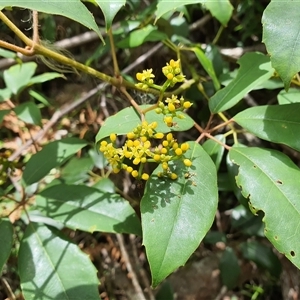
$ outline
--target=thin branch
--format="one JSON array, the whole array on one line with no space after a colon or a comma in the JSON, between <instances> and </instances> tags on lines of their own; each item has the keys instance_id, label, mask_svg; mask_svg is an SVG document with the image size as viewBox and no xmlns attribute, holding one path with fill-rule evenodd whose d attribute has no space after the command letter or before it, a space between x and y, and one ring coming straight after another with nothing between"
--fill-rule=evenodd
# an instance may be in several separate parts
<instances>
[{"instance_id":1,"label":"thin branch","mask_svg":"<svg viewBox=\"0 0 300 300\"><path fill-rule=\"evenodd\" d=\"M120 234L116 234L122 255L123 258L126 266L126 268L129 274L133 285L137 295L140 300L146 300L145 296L139 283L136 275L135 271L134 271L129 258L126 248L125 248L123 236Z\"/></svg>"},{"instance_id":2,"label":"thin branch","mask_svg":"<svg viewBox=\"0 0 300 300\"><path fill-rule=\"evenodd\" d=\"M37 142L42 139L52 126L54 126L58 121L62 117L82 104L104 88L106 85L106 83L101 83L96 87L83 95L82 97L77 100L69 102L62 108L56 111L48 122L33 138L29 140L14 152L8 159L10 161L17 159L27 148L31 146L33 142ZM161 42L146 53L140 57L134 62L121 71L123 73L127 73L146 60L151 56L157 52L162 46Z\"/></svg>"}]
</instances>

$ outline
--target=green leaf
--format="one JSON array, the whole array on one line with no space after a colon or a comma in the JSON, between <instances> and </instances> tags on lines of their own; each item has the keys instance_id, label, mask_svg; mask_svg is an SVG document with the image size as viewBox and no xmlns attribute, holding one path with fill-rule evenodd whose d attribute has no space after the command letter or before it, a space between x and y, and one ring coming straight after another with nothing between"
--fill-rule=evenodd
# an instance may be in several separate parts
<instances>
[{"instance_id":1,"label":"green leaf","mask_svg":"<svg viewBox=\"0 0 300 300\"><path fill-rule=\"evenodd\" d=\"M10 99L10 98L12 94L11 90L8 88L3 88L5 89L0 89L0 102L2 102L6 100Z\"/></svg>"},{"instance_id":2,"label":"green leaf","mask_svg":"<svg viewBox=\"0 0 300 300\"><path fill-rule=\"evenodd\" d=\"M232 107L236 104L249 92L262 83L270 78L274 72L274 70L271 65L270 60L266 55L257 52L257 53L251 52L253 53L247 53L240 58L238 62L240 64L240 68L238 72L237 77L233 80L224 88L220 90L210 99L209 103L209 107L212 113L216 113L221 112L227 110Z\"/></svg>"},{"instance_id":3,"label":"green leaf","mask_svg":"<svg viewBox=\"0 0 300 300\"><path fill-rule=\"evenodd\" d=\"M0 56L6 58L15 59L17 58L17 54L14 52L1 48L0 49Z\"/></svg>"},{"instance_id":4,"label":"green leaf","mask_svg":"<svg viewBox=\"0 0 300 300\"><path fill-rule=\"evenodd\" d=\"M205 8L209 10L214 17L225 27L227 26L228 22L230 19L232 14L233 8L229 0L206 0L208 1L203 1Z\"/></svg>"},{"instance_id":5,"label":"green leaf","mask_svg":"<svg viewBox=\"0 0 300 300\"><path fill-rule=\"evenodd\" d=\"M163 15L171 11L174 11L180 7L186 5L193 4L197 4L201 3L204 4L207 9L210 10L211 14L218 19L223 26L227 26L227 22L228 22L231 16L233 8L229 0L189 0L185 1L179 0L175 0L171 1L167 0L160 0L157 6L156 14L156 18L155 22Z\"/></svg>"},{"instance_id":6,"label":"green leaf","mask_svg":"<svg viewBox=\"0 0 300 300\"><path fill-rule=\"evenodd\" d=\"M5 219L0 219L0 235L1 239L0 248L0 276L2 272L3 268L8 258L9 258L13 243L13 227L9 219Z\"/></svg>"},{"instance_id":7,"label":"green leaf","mask_svg":"<svg viewBox=\"0 0 300 300\"><path fill-rule=\"evenodd\" d=\"M52 15L60 15L71 19L96 32L103 43L104 41L98 27L95 21L93 16L85 6L80 0L68 0L60 1L62 0L41 1L37 1L19 0L9 1L1 0L0 10L4 8L5 6L26 8L31 10L35 10L46 13Z\"/></svg>"},{"instance_id":8,"label":"green leaf","mask_svg":"<svg viewBox=\"0 0 300 300\"><path fill-rule=\"evenodd\" d=\"M205 142L202 146L203 148L209 155L214 162L217 170L219 169L220 165L223 155L224 151L224 147L215 141L211 139L206 141ZM226 139L224 135L220 134L213 137L215 138L224 144L226 143Z\"/></svg>"},{"instance_id":9,"label":"green leaf","mask_svg":"<svg viewBox=\"0 0 300 300\"><path fill-rule=\"evenodd\" d=\"M31 102L27 102L20 104L14 108L14 110L19 119L29 124L41 125L41 120L42 118L40 110L35 103Z\"/></svg>"},{"instance_id":10,"label":"green leaf","mask_svg":"<svg viewBox=\"0 0 300 300\"><path fill-rule=\"evenodd\" d=\"M168 37L166 34L158 30L157 27L149 24L149 25L140 29L135 30L128 34L128 36L124 39L117 43L117 47L122 48L131 48L139 46L146 42L152 42L161 41L167 39Z\"/></svg>"},{"instance_id":11,"label":"green leaf","mask_svg":"<svg viewBox=\"0 0 300 300\"><path fill-rule=\"evenodd\" d=\"M21 242L19 251L18 266L23 295L25 299L29 299L44 300L44 299L77 300L87 299L92 300L99 300L97 271L87 255L85 254L74 244L65 239L58 231L36 223L30 223L25 231L24 236Z\"/></svg>"},{"instance_id":12,"label":"green leaf","mask_svg":"<svg viewBox=\"0 0 300 300\"><path fill-rule=\"evenodd\" d=\"M299 5L298 1L288 0L272 0L264 11L262 18L263 30L263 41L265 44L268 52L271 56L272 65L277 71L284 83L285 89L288 90L291 81L293 77L300 69L300 43L298 42L300 30L300 25L298 21L300 17Z\"/></svg>"},{"instance_id":13,"label":"green leaf","mask_svg":"<svg viewBox=\"0 0 300 300\"><path fill-rule=\"evenodd\" d=\"M300 103L300 90L296 88L291 88L287 91L283 90L277 95L278 103L281 104L299 103Z\"/></svg>"},{"instance_id":14,"label":"green leaf","mask_svg":"<svg viewBox=\"0 0 300 300\"><path fill-rule=\"evenodd\" d=\"M201 64L205 70L209 75L212 78L215 89L218 90L220 89L220 84L214 70L212 61L208 59L208 57L204 54L203 50L197 47L194 47L190 49L193 51Z\"/></svg>"},{"instance_id":15,"label":"green leaf","mask_svg":"<svg viewBox=\"0 0 300 300\"><path fill-rule=\"evenodd\" d=\"M171 11L174 11L179 7L186 5L192 4L196 4L200 3L205 0L188 0L184 1L180 0L174 0L171 2L168 0L160 0L157 5L157 9L155 13L156 14L156 18L155 23L163 15Z\"/></svg>"},{"instance_id":16,"label":"green leaf","mask_svg":"<svg viewBox=\"0 0 300 300\"><path fill-rule=\"evenodd\" d=\"M61 177L64 183L69 184L77 184L82 183L90 178L90 174L89 173L92 169L94 164L93 163L92 159L90 156L86 157L83 157L79 158L75 156L76 157L72 157L62 169L61 172Z\"/></svg>"},{"instance_id":17,"label":"green leaf","mask_svg":"<svg viewBox=\"0 0 300 300\"><path fill-rule=\"evenodd\" d=\"M23 173L23 179L27 186L28 185L37 182L49 173L51 169L56 167L63 163L67 159L72 155L73 155L86 145L85 141L75 138L66 138L61 140L52 142L48 144L40 151L32 156L26 165L25 169Z\"/></svg>"},{"instance_id":18,"label":"green leaf","mask_svg":"<svg viewBox=\"0 0 300 300\"><path fill-rule=\"evenodd\" d=\"M130 204L119 195L101 191L97 189L83 185L77 185L57 184L42 191L37 197L36 203L39 209L47 216L64 224L65 226L75 230L78 229L89 232L100 231L118 233L131 233L141 235L141 227L140 222Z\"/></svg>"},{"instance_id":19,"label":"green leaf","mask_svg":"<svg viewBox=\"0 0 300 300\"><path fill-rule=\"evenodd\" d=\"M27 62L29 63L24 63L20 65L15 65L4 71L3 77L6 85L11 91L12 93L16 95L29 83L32 76L34 75L37 65L35 62Z\"/></svg>"},{"instance_id":20,"label":"green leaf","mask_svg":"<svg viewBox=\"0 0 300 300\"><path fill-rule=\"evenodd\" d=\"M220 274L222 282L228 289L232 289L233 288L237 285L240 272L240 269L237 256L231 247L227 247L224 251L220 260Z\"/></svg>"},{"instance_id":21,"label":"green leaf","mask_svg":"<svg viewBox=\"0 0 300 300\"><path fill-rule=\"evenodd\" d=\"M115 0L105 1L95 0L95 1L99 6L104 14L106 26L106 30L107 30L112 26L112 22L114 18L120 9L126 4L126 0Z\"/></svg>"},{"instance_id":22,"label":"green leaf","mask_svg":"<svg viewBox=\"0 0 300 300\"><path fill-rule=\"evenodd\" d=\"M158 291L156 295L155 296L155 300L174 300L174 292L171 285L168 281L164 281L166 282L163 282Z\"/></svg>"},{"instance_id":23,"label":"green leaf","mask_svg":"<svg viewBox=\"0 0 300 300\"><path fill-rule=\"evenodd\" d=\"M180 266L184 265L189 257L195 250L210 228L214 219L217 207L218 198L216 168L210 157L203 149L200 145L194 142L189 142L190 148L184 156L192 160L193 164L190 168L185 167L182 161L176 161L169 164L171 171L178 175L178 179L173 181L170 179L157 177L156 174L161 171L161 165L156 169L147 182L145 192L141 202L141 213L143 233L143 242L145 246L152 275L152 286L156 287L163 279Z\"/></svg>"},{"instance_id":24,"label":"green leaf","mask_svg":"<svg viewBox=\"0 0 300 300\"><path fill-rule=\"evenodd\" d=\"M293 264L300 268L300 248L299 239L300 229L299 225L300 211L300 204L299 200L300 190L300 169L284 154L274 150L270 150L253 147L249 148L234 147L229 150L230 159L239 166L239 172L236 178L236 183L242 190L243 195L249 199L249 204L253 211L257 211L261 210L264 214L263 222L265 223L265 235L271 242L279 252L283 253Z\"/></svg>"},{"instance_id":25,"label":"green leaf","mask_svg":"<svg viewBox=\"0 0 300 300\"><path fill-rule=\"evenodd\" d=\"M266 269L270 272L270 274L278 278L279 278L281 271L281 264L278 258L271 249L271 248L264 245L263 244L256 241L249 241L241 244L240 247L243 257L254 262L260 267Z\"/></svg>"},{"instance_id":26,"label":"green leaf","mask_svg":"<svg viewBox=\"0 0 300 300\"><path fill-rule=\"evenodd\" d=\"M11 112L9 111L11 110L0 110L0 124L3 120L3 119L5 116L6 115Z\"/></svg>"},{"instance_id":27,"label":"green leaf","mask_svg":"<svg viewBox=\"0 0 300 300\"><path fill-rule=\"evenodd\" d=\"M262 139L277 143L285 144L299 151L300 151L300 134L299 130L300 122L299 113L300 107L300 103L290 103L292 104L280 105L270 105L254 107L249 108L239 113L232 119L241 126Z\"/></svg>"},{"instance_id":28,"label":"green leaf","mask_svg":"<svg viewBox=\"0 0 300 300\"><path fill-rule=\"evenodd\" d=\"M96 143L108 136L112 133L119 135L123 135L128 133L132 131L135 127L141 123L140 115L136 111L133 107L129 107L120 111L116 114L106 119L104 123L101 127L96 137ZM176 117L173 119L176 124L177 125L170 128L163 122L163 118L161 114L158 114L153 110L146 113L145 120L149 123L156 121L158 124L156 131L166 133L172 131L184 131L189 129L193 127L194 123L193 119L188 116L187 114L183 113L184 118L180 119ZM152 106L150 105L143 105L139 108L144 109Z\"/></svg>"},{"instance_id":29,"label":"green leaf","mask_svg":"<svg viewBox=\"0 0 300 300\"><path fill-rule=\"evenodd\" d=\"M28 85L32 85L34 84L41 83L52 80L56 78L66 78L62 74L54 72L46 72L42 74L37 76L32 77L28 83Z\"/></svg>"}]
</instances>

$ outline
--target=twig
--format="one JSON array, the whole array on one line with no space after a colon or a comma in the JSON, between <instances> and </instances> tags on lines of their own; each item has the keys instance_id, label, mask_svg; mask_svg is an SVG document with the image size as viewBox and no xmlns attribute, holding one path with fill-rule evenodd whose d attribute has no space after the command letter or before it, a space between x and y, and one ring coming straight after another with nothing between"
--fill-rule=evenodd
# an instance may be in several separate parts
<instances>
[{"instance_id":1,"label":"twig","mask_svg":"<svg viewBox=\"0 0 300 300\"><path fill-rule=\"evenodd\" d=\"M3 276L1 279L1 280L5 290L6 290L6 291L8 295L8 299L11 300L16 300L16 298L10 286L7 281Z\"/></svg>"},{"instance_id":2,"label":"twig","mask_svg":"<svg viewBox=\"0 0 300 300\"><path fill-rule=\"evenodd\" d=\"M140 286L135 272L132 267L126 248L125 248L123 236L120 234L116 234L120 248L122 255L123 258L125 262L126 267L131 279L132 283L137 294L140 300L146 300L145 296Z\"/></svg>"},{"instance_id":3,"label":"twig","mask_svg":"<svg viewBox=\"0 0 300 300\"><path fill-rule=\"evenodd\" d=\"M140 260L139 262L137 251L135 242L136 236L132 234L129 235L132 250L133 256L134 259L138 269L139 269L139 273L143 282L143 283L146 288L146 292L148 293L149 297L150 300L155 300L155 297L150 286L150 284L147 276L145 271L140 265Z\"/></svg>"},{"instance_id":4,"label":"twig","mask_svg":"<svg viewBox=\"0 0 300 300\"><path fill-rule=\"evenodd\" d=\"M68 113L86 101L104 88L108 84L104 82L100 84L96 87L83 95L80 99L68 103L62 108L55 112L51 118L45 126L30 140L29 140L14 152L8 159L10 161L17 159L22 153L24 151L34 143L42 139L50 128L61 118ZM127 73L147 59L159 50L162 46L161 42L146 53L138 58L135 62L131 64L121 71L123 73Z\"/></svg>"}]
</instances>

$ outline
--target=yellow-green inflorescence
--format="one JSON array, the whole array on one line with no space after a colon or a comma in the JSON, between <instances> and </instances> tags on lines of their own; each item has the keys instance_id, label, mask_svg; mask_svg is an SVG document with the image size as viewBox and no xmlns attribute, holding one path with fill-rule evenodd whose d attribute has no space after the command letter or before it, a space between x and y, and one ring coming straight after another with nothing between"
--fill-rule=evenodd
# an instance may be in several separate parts
<instances>
[{"instance_id":1,"label":"yellow-green inflorescence","mask_svg":"<svg viewBox=\"0 0 300 300\"><path fill-rule=\"evenodd\" d=\"M161 132L156 132L157 122L148 123L147 121L142 121L133 131L127 133L127 138L124 145L120 148L116 147L117 134L110 134L109 141L103 140L100 144L100 150L104 155L112 167L113 171L117 173L121 170L127 171L135 178L146 180L150 179L148 174L144 172L144 164L151 162L161 164L163 171L157 174L159 177L166 176L174 180L177 179L177 174L171 172L169 165L169 161L181 159L186 166L190 167L193 163L188 159L183 156L189 148L189 143L178 144L172 133L165 134ZM185 101L183 97L179 98L175 95L172 95L171 98L167 98L163 101L159 101L155 110L157 114L164 115L163 121L169 128L174 125L173 120L174 116L182 119L183 115L179 113L193 105L189 101ZM171 60L162 70L164 74L167 78L164 87L172 86L178 82L182 82L184 78L181 71L179 59L178 61ZM160 88L154 84L152 68L136 74L137 80L141 82L136 85L146 90L149 87Z\"/></svg>"}]
</instances>

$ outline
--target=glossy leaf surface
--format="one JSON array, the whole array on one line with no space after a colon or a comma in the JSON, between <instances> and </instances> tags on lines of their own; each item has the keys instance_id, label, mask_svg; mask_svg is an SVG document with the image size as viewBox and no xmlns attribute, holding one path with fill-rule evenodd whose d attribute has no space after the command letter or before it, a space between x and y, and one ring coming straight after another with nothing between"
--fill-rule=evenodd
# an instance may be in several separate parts
<instances>
[{"instance_id":1,"label":"glossy leaf surface","mask_svg":"<svg viewBox=\"0 0 300 300\"><path fill-rule=\"evenodd\" d=\"M244 96L258 85L269 79L272 75L274 71L271 65L270 59L265 55L257 52L257 53L251 52L253 53L247 53L240 58L238 62L240 66L238 73L235 79L231 81L228 85L220 90L210 99L209 103L209 107L212 113L216 113L221 112L227 110L232 107L240 101Z\"/></svg>"},{"instance_id":2,"label":"glossy leaf surface","mask_svg":"<svg viewBox=\"0 0 300 300\"><path fill-rule=\"evenodd\" d=\"M296 20L300 19L299 1L290 0L272 0L265 10L262 18L263 30L263 42L265 43L267 50L271 57L272 66L275 68L284 83L285 89L287 90L294 75L300 71L300 44L299 40L300 28L300 23Z\"/></svg>"},{"instance_id":3,"label":"glossy leaf surface","mask_svg":"<svg viewBox=\"0 0 300 300\"><path fill-rule=\"evenodd\" d=\"M86 145L85 141L75 138L66 138L61 140L55 141L48 144L40 151L32 156L26 165L25 169L23 173L23 178L24 182L28 185L38 181L48 174L51 169L57 167L72 155L73 155Z\"/></svg>"},{"instance_id":4,"label":"glossy leaf surface","mask_svg":"<svg viewBox=\"0 0 300 300\"><path fill-rule=\"evenodd\" d=\"M213 65L212 63L204 53L202 49L196 47L192 48L197 58L205 70L212 79L215 89L218 90L220 89L220 84L214 70Z\"/></svg>"},{"instance_id":5,"label":"glossy leaf surface","mask_svg":"<svg viewBox=\"0 0 300 300\"><path fill-rule=\"evenodd\" d=\"M103 13L105 18L106 28L107 30L111 27L113 19L121 8L126 4L126 0L115 0L105 1L95 0L101 9Z\"/></svg>"},{"instance_id":6,"label":"glossy leaf surface","mask_svg":"<svg viewBox=\"0 0 300 300\"><path fill-rule=\"evenodd\" d=\"M133 209L128 202L119 195L101 191L97 189L83 185L76 185L58 184L44 190L37 196L37 206L45 215L63 223L67 227L74 229L78 229L89 232L99 231L119 233L131 233L141 235L141 229L140 222Z\"/></svg>"},{"instance_id":7,"label":"glossy leaf surface","mask_svg":"<svg viewBox=\"0 0 300 300\"><path fill-rule=\"evenodd\" d=\"M282 253L294 264L300 269L300 246L299 241L300 229L299 225L300 215L300 184L300 170L290 159L282 153L274 150L263 149L254 147L249 148L234 147L229 151L230 159L239 166L239 172L236 178L236 183L242 190L242 194L249 199L249 204L253 212L262 211L264 214L263 222L265 223L265 235L276 248L280 252Z\"/></svg>"},{"instance_id":8,"label":"glossy leaf surface","mask_svg":"<svg viewBox=\"0 0 300 300\"><path fill-rule=\"evenodd\" d=\"M233 7L230 2L229 0L209 0L204 2L205 8L209 10L214 17L225 27L227 26L227 24L231 17L233 9Z\"/></svg>"},{"instance_id":9,"label":"glossy leaf surface","mask_svg":"<svg viewBox=\"0 0 300 300\"><path fill-rule=\"evenodd\" d=\"M283 90L277 95L278 103L281 104L299 103L300 103L300 90L296 88L291 88L287 91Z\"/></svg>"},{"instance_id":10,"label":"glossy leaf surface","mask_svg":"<svg viewBox=\"0 0 300 300\"><path fill-rule=\"evenodd\" d=\"M204 4L206 9L210 10L211 14L215 17L221 22L223 26L226 26L231 16L231 15L233 8L229 0L188 0L184 1L178 0L171 1L167 0L160 0L158 3L157 7L156 16L156 20L166 13L171 11L175 11L178 7L191 4L197 4L201 3Z\"/></svg>"},{"instance_id":11,"label":"glossy leaf surface","mask_svg":"<svg viewBox=\"0 0 300 300\"><path fill-rule=\"evenodd\" d=\"M123 135L128 133L132 131L135 127L141 123L140 115L135 111L133 107L129 107L122 110L116 114L106 119L104 123L101 127L96 137L96 142L98 142L112 133L119 135ZM185 117L182 119L175 117L174 120L177 124L171 128L166 125L163 121L163 117L161 114L157 114L155 111L148 111L145 116L145 120L149 123L156 121L158 124L156 131L166 133L172 131L184 131L190 129L194 124L194 120L184 113L180 113ZM144 109L152 105L144 105L140 108Z\"/></svg>"},{"instance_id":12,"label":"glossy leaf surface","mask_svg":"<svg viewBox=\"0 0 300 300\"><path fill-rule=\"evenodd\" d=\"M103 41L100 31L93 17L93 16L85 6L80 0L68 0L60 1L62 0L41 1L37 1L19 0L9 1L1 0L0 10L6 6L15 7L19 7L42 12L49 14L60 15L71 19L75 21L96 32L99 36L102 41Z\"/></svg>"},{"instance_id":13,"label":"glossy leaf surface","mask_svg":"<svg viewBox=\"0 0 300 300\"><path fill-rule=\"evenodd\" d=\"M195 250L210 228L214 219L218 198L216 169L214 164L209 156L200 145L194 142L189 142L190 148L184 156L192 160L193 164L190 168L185 167L181 161L174 162L169 168L178 175L178 179L174 180L160 178L155 175L162 170L160 166L156 169L147 182L145 193L141 202L142 225L143 231L143 242L146 248L147 255L149 262L152 275L152 285L155 287L167 276L176 269L185 264L187 260Z\"/></svg>"},{"instance_id":14,"label":"glossy leaf surface","mask_svg":"<svg viewBox=\"0 0 300 300\"><path fill-rule=\"evenodd\" d=\"M300 151L300 119L299 117L300 103L290 103L292 104L280 105L272 105L253 107L247 109L239 113L233 117L234 121L247 130L257 136L265 140L272 141L270 142L285 144L299 151Z\"/></svg>"},{"instance_id":15,"label":"glossy leaf surface","mask_svg":"<svg viewBox=\"0 0 300 300\"><path fill-rule=\"evenodd\" d=\"M20 104L14 108L14 110L19 119L20 119L26 123L30 124L41 125L41 120L42 118L40 110L36 104L32 102L25 102L21 104Z\"/></svg>"},{"instance_id":16,"label":"glossy leaf surface","mask_svg":"<svg viewBox=\"0 0 300 300\"><path fill-rule=\"evenodd\" d=\"M7 260L9 258L13 243L13 227L11 223L8 219L4 218L0 219L0 241L1 239L0 246L0 275L1 275L3 267Z\"/></svg>"},{"instance_id":17,"label":"glossy leaf surface","mask_svg":"<svg viewBox=\"0 0 300 300\"><path fill-rule=\"evenodd\" d=\"M161 41L166 39L169 37L164 33L159 31L156 26L150 25L150 24L145 27L140 29L135 30L128 34L128 36L123 40L117 43L117 47L122 48L131 48L139 46L146 42L152 42Z\"/></svg>"},{"instance_id":18,"label":"glossy leaf surface","mask_svg":"<svg viewBox=\"0 0 300 300\"><path fill-rule=\"evenodd\" d=\"M32 76L34 75L37 65L35 62L30 62L19 65L20 64L18 64L11 67L7 70L4 71L3 76L6 85L12 93L16 95L29 83Z\"/></svg>"},{"instance_id":19,"label":"glossy leaf surface","mask_svg":"<svg viewBox=\"0 0 300 300\"><path fill-rule=\"evenodd\" d=\"M77 300L87 299L94 300L99 300L97 271L90 260L87 255L80 250L77 245L73 244L64 238L58 231L36 223L30 223L25 231L20 247L19 254L18 266L21 282L22 291L25 299L33 299L40 300L44 299Z\"/></svg>"}]
</instances>

